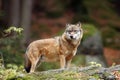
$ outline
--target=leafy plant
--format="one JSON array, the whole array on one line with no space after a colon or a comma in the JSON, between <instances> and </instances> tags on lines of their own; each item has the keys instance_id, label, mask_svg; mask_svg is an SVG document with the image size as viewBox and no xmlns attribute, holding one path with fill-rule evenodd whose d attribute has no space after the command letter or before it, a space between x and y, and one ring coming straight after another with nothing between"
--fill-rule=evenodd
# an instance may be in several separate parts
<instances>
[{"instance_id":1,"label":"leafy plant","mask_svg":"<svg viewBox=\"0 0 120 80\"><path fill-rule=\"evenodd\" d=\"M23 59L22 58L22 54L19 53L23 53L23 49L22 51L21 46L20 40L22 36L21 32L24 30L21 28L11 27L6 30L5 31L6 33L10 33L14 31L16 34L12 36L4 38L1 38L0 41L0 48L1 50L0 51L2 56L0 58L2 59L3 56L4 59L5 66L7 63L12 63L21 64Z\"/></svg>"},{"instance_id":2,"label":"leafy plant","mask_svg":"<svg viewBox=\"0 0 120 80\"><path fill-rule=\"evenodd\" d=\"M4 31L7 33L11 33L13 31L20 34L23 30L23 28L17 28L13 26L12 26L6 30Z\"/></svg>"},{"instance_id":3,"label":"leafy plant","mask_svg":"<svg viewBox=\"0 0 120 80\"><path fill-rule=\"evenodd\" d=\"M102 65L98 63L94 62L90 62L90 64L89 62L90 66L102 67Z\"/></svg>"}]
</instances>

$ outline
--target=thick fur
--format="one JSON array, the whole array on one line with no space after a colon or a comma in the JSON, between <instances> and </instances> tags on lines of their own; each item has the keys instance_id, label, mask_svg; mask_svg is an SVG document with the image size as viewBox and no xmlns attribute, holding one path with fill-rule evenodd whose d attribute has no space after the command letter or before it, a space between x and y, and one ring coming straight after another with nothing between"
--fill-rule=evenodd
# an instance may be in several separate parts
<instances>
[{"instance_id":1,"label":"thick fur","mask_svg":"<svg viewBox=\"0 0 120 80\"><path fill-rule=\"evenodd\" d=\"M63 68L68 68L70 64L73 57L74 56L75 56L77 49L77 48L79 45L83 35L83 31L81 27L81 24L79 23L74 25L72 24L68 24L66 25L66 29L64 33L63 32L62 36L56 37L55 38L43 39L35 41L34 41L28 46L25 56L25 69L26 71L31 73L34 72L36 67L38 63L45 62L50 62L59 61L60 63L60 67Z\"/></svg>"}]
</instances>

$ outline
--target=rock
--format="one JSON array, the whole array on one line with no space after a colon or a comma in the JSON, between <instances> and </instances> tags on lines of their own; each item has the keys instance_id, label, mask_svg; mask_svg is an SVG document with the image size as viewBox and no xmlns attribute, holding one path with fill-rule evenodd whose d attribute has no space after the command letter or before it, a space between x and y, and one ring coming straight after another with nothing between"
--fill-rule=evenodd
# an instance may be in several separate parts
<instances>
[{"instance_id":1,"label":"rock","mask_svg":"<svg viewBox=\"0 0 120 80\"><path fill-rule=\"evenodd\" d=\"M103 45L101 36L99 32L96 32L94 35L87 38L81 43L81 47L80 48L82 49L79 49L83 52L81 53L88 54L95 54L93 55L98 54L96 55L101 54L103 54Z\"/></svg>"},{"instance_id":2,"label":"rock","mask_svg":"<svg viewBox=\"0 0 120 80\"><path fill-rule=\"evenodd\" d=\"M88 79L91 80L96 80L98 79L92 78Z\"/></svg>"},{"instance_id":3,"label":"rock","mask_svg":"<svg viewBox=\"0 0 120 80\"><path fill-rule=\"evenodd\" d=\"M105 67L106 67L105 61L102 60L104 60L102 55L86 55L86 64L89 65L91 61L92 62L97 62L95 63L100 64Z\"/></svg>"},{"instance_id":4,"label":"rock","mask_svg":"<svg viewBox=\"0 0 120 80\"><path fill-rule=\"evenodd\" d=\"M82 42L78 49L78 53L87 54L86 57L86 64L89 64L89 62L96 62L100 64L105 67L108 66L106 64L106 60L104 59L103 50L103 45L101 35L99 32L96 32L94 35L87 38Z\"/></svg>"},{"instance_id":5,"label":"rock","mask_svg":"<svg viewBox=\"0 0 120 80\"><path fill-rule=\"evenodd\" d=\"M111 75L107 76L106 80L116 80L115 76L114 75Z\"/></svg>"}]
</instances>

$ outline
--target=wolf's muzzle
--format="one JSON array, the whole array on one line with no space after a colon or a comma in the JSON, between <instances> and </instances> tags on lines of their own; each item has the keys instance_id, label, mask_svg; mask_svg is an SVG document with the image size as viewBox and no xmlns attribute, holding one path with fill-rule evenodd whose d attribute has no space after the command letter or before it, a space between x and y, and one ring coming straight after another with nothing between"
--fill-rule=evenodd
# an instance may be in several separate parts
<instances>
[{"instance_id":1,"label":"wolf's muzzle","mask_svg":"<svg viewBox=\"0 0 120 80\"><path fill-rule=\"evenodd\" d=\"M70 36L71 39L73 39L73 36Z\"/></svg>"}]
</instances>

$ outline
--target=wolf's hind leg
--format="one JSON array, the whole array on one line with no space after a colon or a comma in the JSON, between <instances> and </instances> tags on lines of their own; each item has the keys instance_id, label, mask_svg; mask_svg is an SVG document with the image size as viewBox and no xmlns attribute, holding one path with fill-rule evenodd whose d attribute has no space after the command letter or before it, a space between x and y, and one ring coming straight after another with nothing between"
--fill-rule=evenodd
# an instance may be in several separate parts
<instances>
[{"instance_id":1,"label":"wolf's hind leg","mask_svg":"<svg viewBox=\"0 0 120 80\"><path fill-rule=\"evenodd\" d=\"M24 66L27 73L29 73L31 68L31 62L26 54L25 55L25 65Z\"/></svg>"},{"instance_id":2,"label":"wolf's hind leg","mask_svg":"<svg viewBox=\"0 0 120 80\"><path fill-rule=\"evenodd\" d=\"M37 59L33 61L32 61L30 73L34 72L36 68L36 66L39 60L39 58Z\"/></svg>"},{"instance_id":3,"label":"wolf's hind leg","mask_svg":"<svg viewBox=\"0 0 120 80\"><path fill-rule=\"evenodd\" d=\"M42 62L43 58L43 55L41 55L38 62L36 66L36 68L38 68Z\"/></svg>"}]
</instances>

